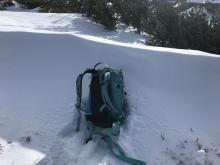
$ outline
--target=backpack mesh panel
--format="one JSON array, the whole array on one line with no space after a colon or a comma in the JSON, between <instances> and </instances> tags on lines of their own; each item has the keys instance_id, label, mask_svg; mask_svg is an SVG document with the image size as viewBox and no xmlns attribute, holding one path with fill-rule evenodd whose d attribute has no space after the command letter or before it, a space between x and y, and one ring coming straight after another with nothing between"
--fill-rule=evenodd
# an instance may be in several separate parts
<instances>
[{"instance_id":1,"label":"backpack mesh panel","mask_svg":"<svg viewBox=\"0 0 220 165\"><path fill-rule=\"evenodd\" d=\"M100 74L95 73L91 80L90 89L90 108L92 112L92 115L88 115L87 114L86 119L90 121L96 126L106 128L111 128L114 121L113 120L112 115L108 109L106 108L104 108L102 112L99 111L101 107L104 103L102 99L101 92L100 75Z\"/></svg>"}]
</instances>

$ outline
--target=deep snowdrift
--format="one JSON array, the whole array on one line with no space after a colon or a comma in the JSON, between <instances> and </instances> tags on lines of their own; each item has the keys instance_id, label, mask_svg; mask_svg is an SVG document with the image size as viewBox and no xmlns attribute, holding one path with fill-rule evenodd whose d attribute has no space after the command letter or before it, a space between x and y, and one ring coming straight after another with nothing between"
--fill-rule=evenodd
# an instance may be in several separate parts
<instances>
[{"instance_id":1,"label":"deep snowdrift","mask_svg":"<svg viewBox=\"0 0 220 165\"><path fill-rule=\"evenodd\" d=\"M132 157L144 160L150 165L174 165L178 164L193 165L206 159L206 164L218 165L220 161L220 144L219 140L220 136L219 126L220 106L220 60L219 56L197 51L150 47L130 43L136 42L139 37L131 33L119 32L112 33L104 30L99 26L88 21L77 14L44 14L0 12L0 19L0 77L0 164L7 165L11 164L22 165L36 164L41 165L112 165L125 164L110 155L105 144L97 139L85 145L86 130L83 126L80 133L74 131L75 79L80 72L100 61L104 62L115 68L121 68L124 73L130 112L126 125L122 128L118 142ZM203 149L207 152L204 156L198 149Z\"/></svg>"}]
</instances>

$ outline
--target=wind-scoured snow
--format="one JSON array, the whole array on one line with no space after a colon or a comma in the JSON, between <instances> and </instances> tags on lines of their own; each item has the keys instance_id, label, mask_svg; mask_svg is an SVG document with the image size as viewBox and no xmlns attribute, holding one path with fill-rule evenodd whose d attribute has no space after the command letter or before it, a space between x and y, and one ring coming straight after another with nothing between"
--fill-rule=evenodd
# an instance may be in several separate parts
<instances>
[{"instance_id":1,"label":"wind-scoured snow","mask_svg":"<svg viewBox=\"0 0 220 165\"><path fill-rule=\"evenodd\" d=\"M84 39L102 43L111 44L121 46L137 48L151 50L158 50L168 52L176 52L185 54L198 55L208 55L213 56L211 55L200 51L196 51L190 50L191 51L180 49L182 50L175 49L146 46L144 44L148 38L146 35L142 36L138 35L127 30L119 30L115 32L110 32L106 30L100 25L95 24L80 14L65 14L43 13L17 12L12 12L2 11L0 15L0 19L2 24L0 27L0 31L7 32L24 32L54 34L67 34L76 36Z\"/></svg>"},{"instance_id":2,"label":"wind-scoured snow","mask_svg":"<svg viewBox=\"0 0 220 165\"><path fill-rule=\"evenodd\" d=\"M220 159L220 133L219 129L220 105L220 56L199 51L144 46L141 37L133 33L124 31L110 32L104 30L102 26L93 23L79 14L52 14L17 12L0 12L0 152L0 164L7 165L90 165L125 165L110 154L104 142L96 138L87 144L84 143L87 136L84 119L81 125L81 131L77 133L74 131L75 123L74 105L76 96L75 81L79 73L101 61L114 68L123 70L126 85L129 114L125 125L121 129L121 133L118 142L129 156L146 161L150 165L209 165L219 165ZM87 97L89 80L85 78L83 98Z\"/></svg>"},{"instance_id":3,"label":"wind-scoured snow","mask_svg":"<svg viewBox=\"0 0 220 165\"><path fill-rule=\"evenodd\" d=\"M5 11L0 13L0 18L2 25L0 28L1 31L19 31L24 32L22 31L28 32L58 34L69 34L77 36L80 36L84 38L91 38L91 40L96 40L101 42L103 41L110 42L108 41L115 42L119 42L137 44L141 44L143 45L146 41L147 37L146 35L142 37L134 33L132 33L128 30L118 30L115 32L110 32L104 29L103 26L95 24L80 14L65 14L43 13L21 12L10 12ZM8 17L9 12L11 17Z\"/></svg>"}]
</instances>

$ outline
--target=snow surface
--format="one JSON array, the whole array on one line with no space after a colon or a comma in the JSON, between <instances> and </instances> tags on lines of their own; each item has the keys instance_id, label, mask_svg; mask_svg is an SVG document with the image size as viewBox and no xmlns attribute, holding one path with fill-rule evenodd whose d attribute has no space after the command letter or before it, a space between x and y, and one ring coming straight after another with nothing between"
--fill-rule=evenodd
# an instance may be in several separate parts
<instances>
[{"instance_id":1,"label":"snow surface","mask_svg":"<svg viewBox=\"0 0 220 165\"><path fill-rule=\"evenodd\" d=\"M145 161L150 165L189 165L206 164L219 165L220 159L220 132L219 128L220 106L220 56L199 51L143 46L141 37L130 32L108 32L99 25L95 24L78 14L52 14L16 12L5 12L0 12L0 118L0 164L7 165L90 165L112 165L125 164L112 156L103 142L97 138L87 144L83 144L86 137L86 129L83 123L79 133L74 132L74 127L75 82L77 75L86 69L101 61L115 68L122 69L124 74L129 108L130 112L126 124L121 129L121 133L118 142L127 152L131 156ZM86 77L84 96L88 94L88 81Z\"/></svg>"},{"instance_id":2,"label":"snow surface","mask_svg":"<svg viewBox=\"0 0 220 165\"><path fill-rule=\"evenodd\" d=\"M70 34L83 37L84 38L91 38L91 40L98 40L101 42L105 41L109 43L109 40L117 42L118 41L125 43L139 44L144 45L147 36L140 36L134 33L132 33L128 30L119 30L116 32L110 32L106 30L100 25L95 24L86 18L81 16L81 14L65 14L43 13L21 12L14 12L2 11L0 15L1 24L0 31L20 31L40 33L63 34ZM8 16L10 12L10 17Z\"/></svg>"}]
</instances>

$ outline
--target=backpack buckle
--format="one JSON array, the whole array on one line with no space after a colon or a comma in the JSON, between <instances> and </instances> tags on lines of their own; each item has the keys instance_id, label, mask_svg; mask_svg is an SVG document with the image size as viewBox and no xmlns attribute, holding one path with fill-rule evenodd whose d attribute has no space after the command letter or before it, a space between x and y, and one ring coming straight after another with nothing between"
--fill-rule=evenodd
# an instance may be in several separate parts
<instances>
[{"instance_id":1,"label":"backpack buckle","mask_svg":"<svg viewBox=\"0 0 220 165\"><path fill-rule=\"evenodd\" d=\"M120 123L118 122L114 123L112 125L112 135L115 136L119 136L120 132Z\"/></svg>"}]
</instances>

